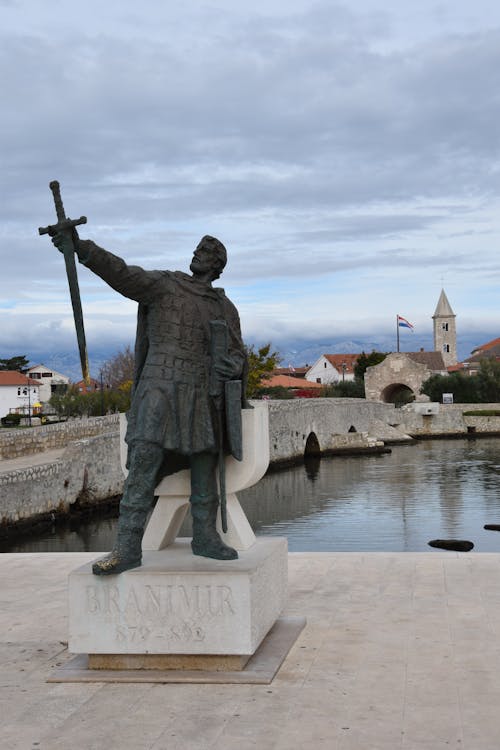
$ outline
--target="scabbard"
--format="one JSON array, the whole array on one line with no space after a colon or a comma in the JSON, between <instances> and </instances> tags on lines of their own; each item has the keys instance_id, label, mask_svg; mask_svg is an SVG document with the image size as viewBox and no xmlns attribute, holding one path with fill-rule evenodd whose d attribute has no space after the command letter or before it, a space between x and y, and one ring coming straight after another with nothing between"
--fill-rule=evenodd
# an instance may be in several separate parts
<instances>
[{"instance_id":1,"label":"scabbard","mask_svg":"<svg viewBox=\"0 0 500 750\"><path fill-rule=\"evenodd\" d=\"M227 523L227 502L226 493L225 470L225 458L223 446L223 425L222 412L218 411L219 443L219 457L218 461L219 481L220 508L221 512L221 525L223 533L227 533L228 528Z\"/></svg>"}]
</instances>

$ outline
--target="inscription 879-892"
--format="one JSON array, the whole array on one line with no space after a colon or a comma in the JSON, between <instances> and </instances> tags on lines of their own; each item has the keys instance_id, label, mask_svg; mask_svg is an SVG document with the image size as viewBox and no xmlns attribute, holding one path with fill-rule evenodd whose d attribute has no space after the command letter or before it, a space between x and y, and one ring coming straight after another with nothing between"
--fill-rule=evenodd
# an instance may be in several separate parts
<instances>
[{"instance_id":1,"label":"inscription 879-892","mask_svg":"<svg viewBox=\"0 0 500 750\"><path fill-rule=\"evenodd\" d=\"M235 615L235 610L232 589L226 585L149 585L131 586L124 591L117 586L109 586L87 585L86 590L86 614L100 617L107 623L113 622L116 643L135 645L148 642L175 643L204 642L206 636L205 625L219 618L224 619Z\"/></svg>"}]
</instances>

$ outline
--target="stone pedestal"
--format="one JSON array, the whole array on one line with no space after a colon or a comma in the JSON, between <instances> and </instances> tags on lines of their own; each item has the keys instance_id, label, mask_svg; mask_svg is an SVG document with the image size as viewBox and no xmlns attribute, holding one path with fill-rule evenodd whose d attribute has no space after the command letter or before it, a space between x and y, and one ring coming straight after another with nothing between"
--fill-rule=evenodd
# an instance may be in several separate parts
<instances>
[{"instance_id":1,"label":"stone pedestal","mask_svg":"<svg viewBox=\"0 0 500 750\"><path fill-rule=\"evenodd\" d=\"M96 577L92 573L91 563L71 572L69 579L69 650L74 653L87 653L91 655L191 655L186 668L194 669L192 655L249 656L254 653L279 616L286 603L287 577L287 543L285 538L264 538L258 540L236 560L221 561L195 556L191 552L189 539L179 539L165 550L145 551L142 566L115 576ZM109 668L113 660L92 657L89 664L95 668ZM144 665L155 669L155 661L148 657ZM166 660L160 657L157 668L165 668ZM120 668L120 659L114 658L115 668ZM181 662L177 659L175 663L177 670ZM131 662L126 660L122 664L130 666ZM215 661L209 660L212 670ZM203 668L201 659L197 668Z\"/></svg>"},{"instance_id":2,"label":"stone pedestal","mask_svg":"<svg viewBox=\"0 0 500 750\"><path fill-rule=\"evenodd\" d=\"M85 656L85 668L72 669L84 679L91 673L111 679L118 673L135 681L145 673L162 675L162 680L179 680L179 673L195 678L197 674L211 674L209 681L222 672L231 676L243 674L248 659L259 665L259 659L268 662L266 668L248 666L246 679L259 681L271 679L303 624L276 623L287 601L287 541L283 538L256 539L237 499L236 492L256 483L266 471L269 460L268 404L260 403L253 409L242 411L243 462L226 457L226 478L228 531L223 536L224 541L238 550L239 559L223 561L192 555L190 539L176 539L183 518L189 507L190 473L184 470L166 478L156 488L158 500L144 535L142 565L119 575L93 576L91 563L71 572L69 579L69 651ZM124 416L121 421L121 461L125 474L127 448L124 439L126 424ZM263 647L266 657L259 647L272 628L272 632Z\"/></svg>"}]
</instances>

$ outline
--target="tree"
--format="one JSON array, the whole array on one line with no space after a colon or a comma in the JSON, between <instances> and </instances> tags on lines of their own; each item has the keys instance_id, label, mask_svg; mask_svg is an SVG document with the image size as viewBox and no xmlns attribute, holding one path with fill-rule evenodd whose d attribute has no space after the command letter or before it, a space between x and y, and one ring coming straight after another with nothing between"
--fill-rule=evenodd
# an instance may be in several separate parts
<instances>
[{"instance_id":1,"label":"tree","mask_svg":"<svg viewBox=\"0 0 500 750\"><path fill-rule=\"evenodd\" d=\"M256 352L253 346L245 346L248 359L249 371L248 370L247 398L254 398L258 393L261 385L265 387L265 379L269 378L280 362L280 358L277 352L271 352L271 342L259 348Z\"/></svg>"},{"instance_id":2,"label":"tree","mask_svg":"<svg viewBox=\"0 0 500 750\"><path fill-rule=\"evenodd\" d=\"M58 415L67 417L98 416L105 414L128 411L130 404L130 387L126 383L114 389L107 389L81 393L76 386L72 386L64 393L54 393L50 400L50 404L56 411Z\"/></svg>"},{"instance_id":3,"label":"tree","mask_svg":"<svg viewBox=\"0 0 500 750\"><path fill-rule=\"evenodd\" d=\"M442 402L442 393L453 393L454 399L457 403L474 403L476 389L474 386L473 378L467 378L467 383L464 375L460 373L452 373L449 375L433 375L424 382L421 387L421 393L427 395L431 401Z\"/></svg>"},{"instance_id":4,"label":"tree","mask_svg":"<svg viewBox=\"0 0 500 750\"><path fill-rule=\"evenodd\" d=\"M387 353L373 351L368 355L363 351L359 356L354 367L354 374L356 379L363 380L367 367L376 365L383 361L386 357Z\"/></svg>"},{"instance_id":5,"label":"tree","mask_svg":"<svg viewBox=\"0 0 500 750\"><path fill-rule=\"evenodd\" d=\"M442 401L442 393L452 393L456 403L497 403L500 399L500 363L495 360L481 360L479 373L472 376L459 372L455 372L448 375L433 375L422 384L421 392L429 396L432 401Z\"/></svg>"},{"instance_id":6,"label":"tree","mask_svg":"<svg viewBox=\"0 0 500 750\"><path fill-rule=\"evenodd\" d=\"M29 361L25 355L19 355L13 357L4 359L0 358L0 371L18 371L22 372L29 367Z\"/></svg>"},{"instance_id":7,"label":"tree","mask_svg":"<svg viewBox=\"0 0 500 750\"><path fill-rule=\"evenodd\" d=\"M134 378L135 356L129 344L115 354L102 365L102 373L103 381L110 389L115 389L125 384L132 383Z\"/></svg>"},{"instance_id":8,"label":"tree","mask_svg":"<svg viewBox=\"0 0 500 750\"><path fill-rule=\"evenodd\" d=\"M479 395L479 400L484 403L497 403L500 399L500 361L490 358L480 360L480 369L477 375Z\"/></svg>"}]
</instances>

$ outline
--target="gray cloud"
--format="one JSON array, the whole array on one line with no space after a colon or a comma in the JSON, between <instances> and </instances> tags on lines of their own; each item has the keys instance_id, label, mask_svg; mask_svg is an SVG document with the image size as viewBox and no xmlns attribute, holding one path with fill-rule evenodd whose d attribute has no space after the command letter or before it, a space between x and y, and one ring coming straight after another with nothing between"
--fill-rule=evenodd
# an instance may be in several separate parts
<instances>
[{"instance_id":1,"label":"gray cloud","mask_svg":"<svg viewBox=\"0 0 500 750\"><path fill-rule=\"evenodd\" d=\"M429 14L428 27L412 40L401 38L401 18L389 3L381 13L373 1L363 13L339 4L291 2L285 7L277 0L243 11L222 0L217 8L187 2L181 10L146 1L141 11L130 3L89 4L84 24L51 9L46 20L32 3L4 3L6 19L0 34L0 63L4 84L0 132L2 201L0 208L1 305L32 306L34 294L47 303L46 319L54 320L49 301L63 301L66 288L62 260L45 238L37 237L37 227L55 221L47 182L59 178L69 215L88 214L89 225L81 232L140 265L186 268L192 248L205 231L221 236L231 251L228 284L290 278L292 294L297 281L353 272L394 277L394 270L452 268L457 278L482 278L500 271L493 249L499 228L493 218L499 195L500 28L471 23L471 32L446 32L452 16ZM81 269L82 291L92 301L104 295L103 286ZM26 9L26 24L15 18L16 8ZM394 286L378 295L388 300ZM44 334L55 338L48 323ZM120 319L112 318L119 332Z\"/></svg>"}]
</instances>

